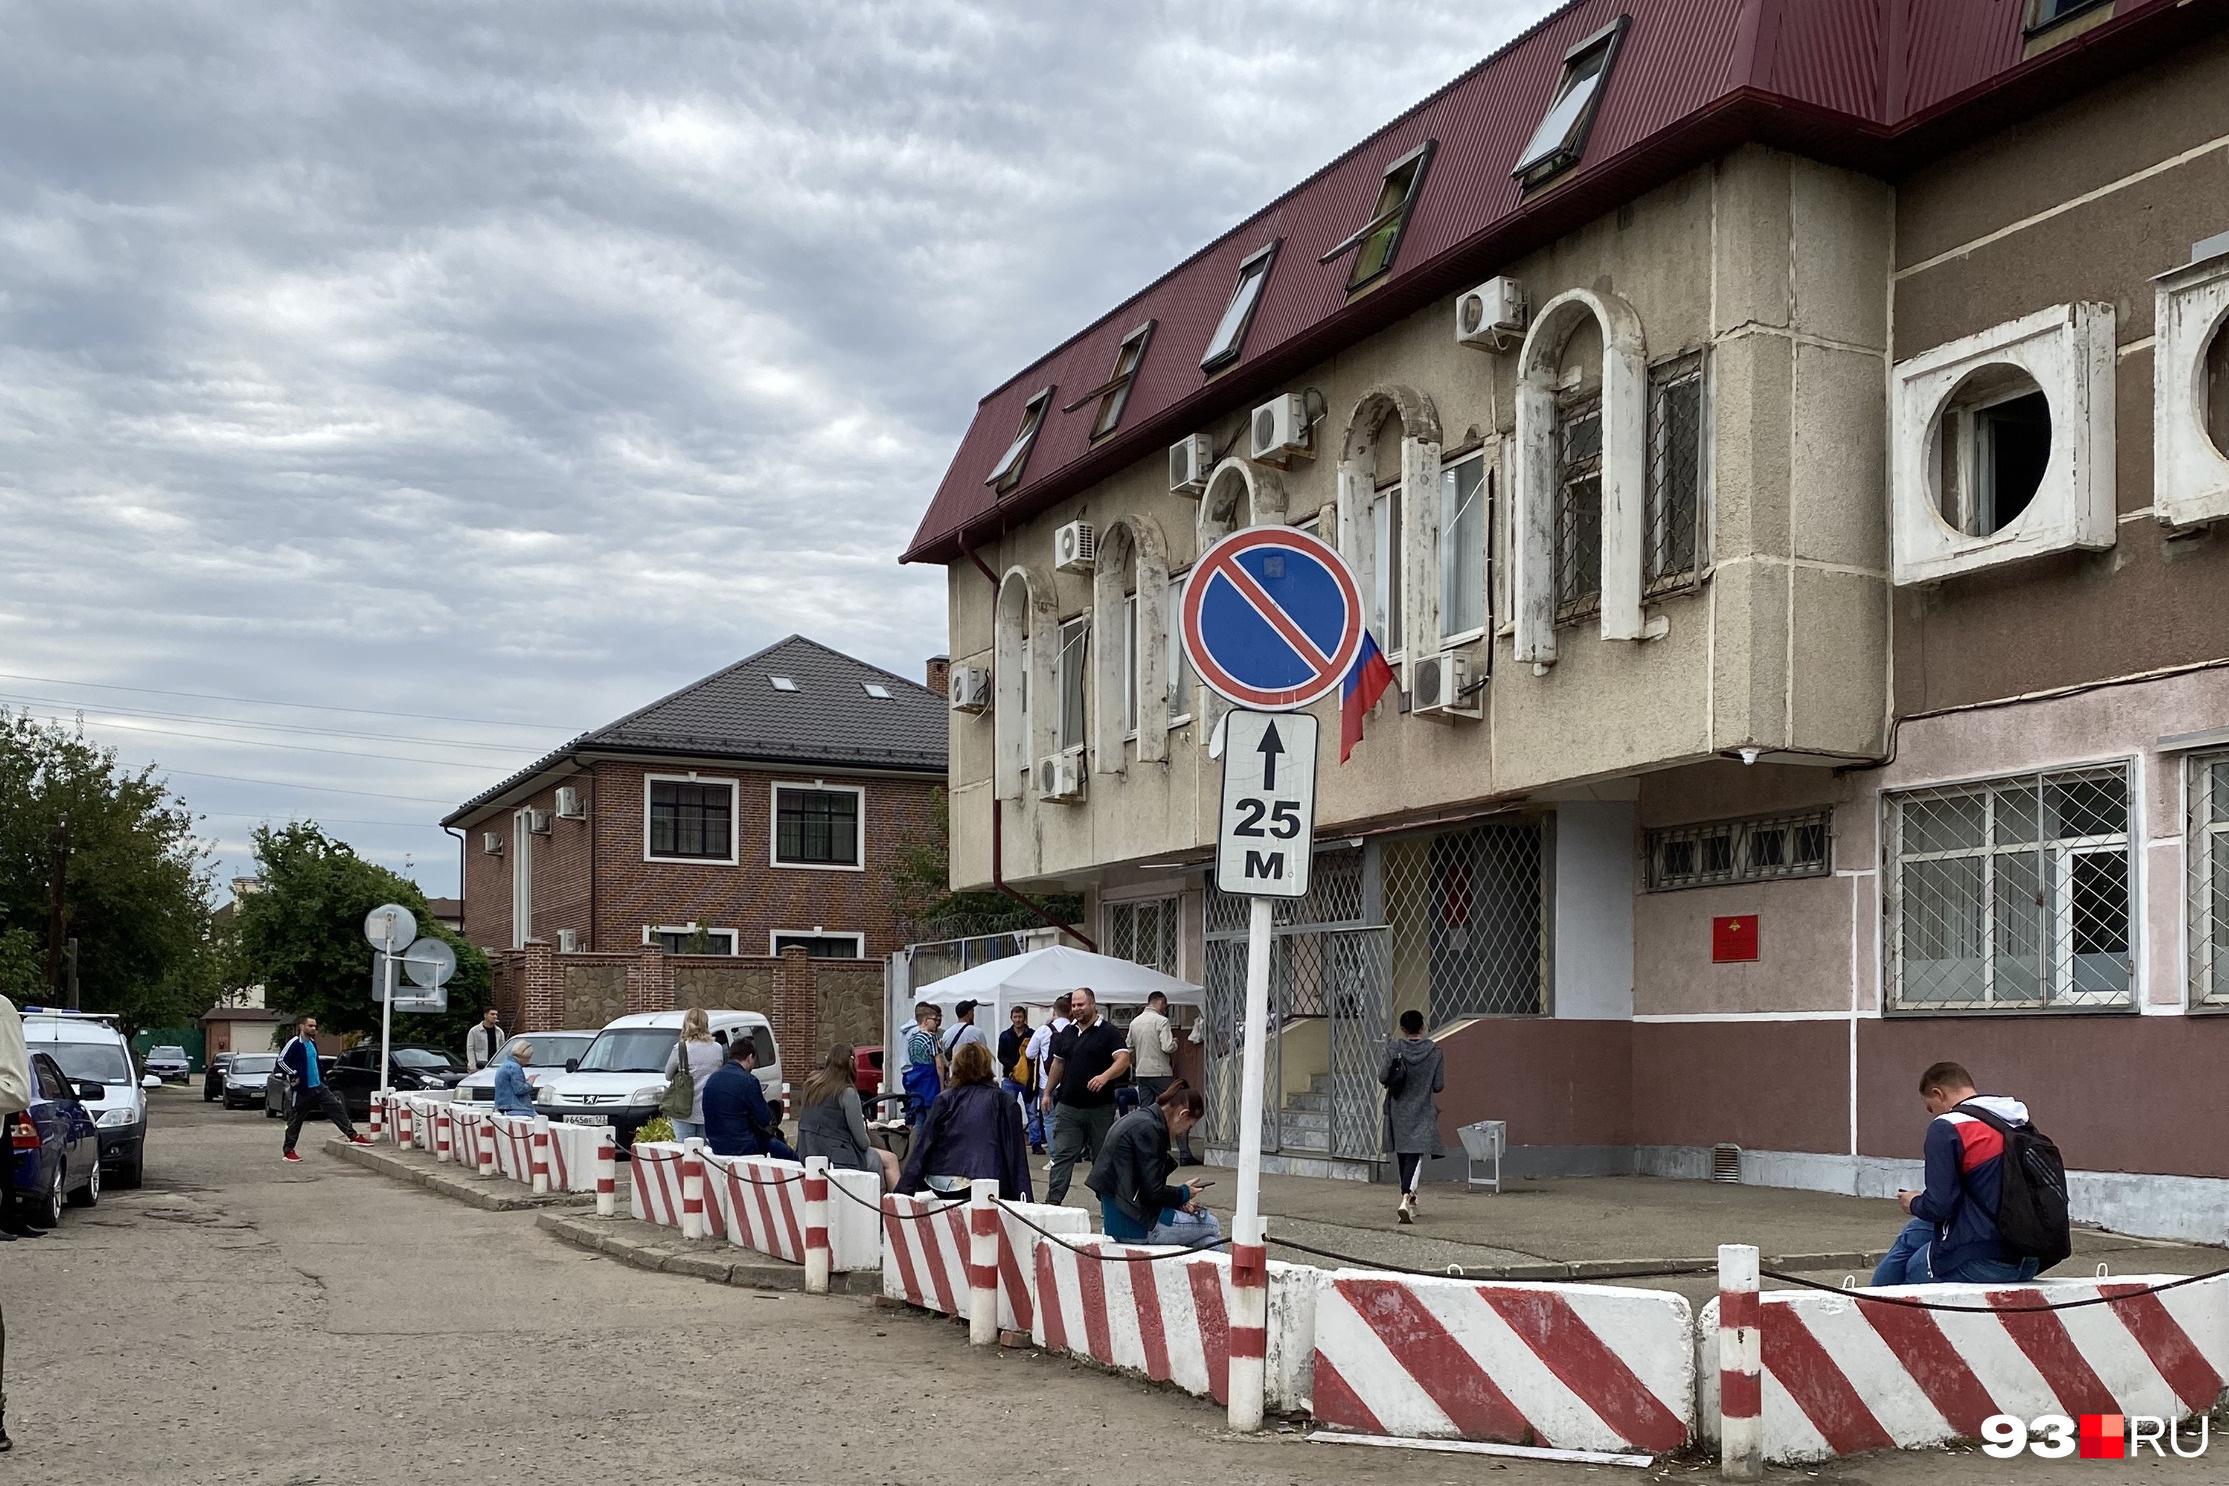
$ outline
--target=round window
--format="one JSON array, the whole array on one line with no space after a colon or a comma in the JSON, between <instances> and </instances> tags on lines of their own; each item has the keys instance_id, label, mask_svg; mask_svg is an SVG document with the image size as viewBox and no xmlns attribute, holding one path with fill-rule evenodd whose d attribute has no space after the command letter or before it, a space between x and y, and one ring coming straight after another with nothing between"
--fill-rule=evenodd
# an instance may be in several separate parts
<instances>
[{"instance_id":1,"label":"round window","mask_svg":"<svg viewBox=\"0 0 2229 1486\"><path fill-rule=\"evenodd\" d=\"M2206 431L2216 450L2229 458L2229 317L2225 317L2208 343L2201 373L2201 393Z\"/></svg>"},{"instance_id":2,"label":"round window","mask_svg":"<svg viewBox=\"0 0 2229 1486\"><path fill-rule=\"evenodd\" d=\"M1991 536L2014 523L2032 502L2048 466L2052 440L2051 410L2045 394L2026 370L2008 365L1994 365L1975 371L1960 382L1940 411L1933 430L1930 469L1938 513L1946 524L1971 538Z\"/></svg>"}]
</instances>

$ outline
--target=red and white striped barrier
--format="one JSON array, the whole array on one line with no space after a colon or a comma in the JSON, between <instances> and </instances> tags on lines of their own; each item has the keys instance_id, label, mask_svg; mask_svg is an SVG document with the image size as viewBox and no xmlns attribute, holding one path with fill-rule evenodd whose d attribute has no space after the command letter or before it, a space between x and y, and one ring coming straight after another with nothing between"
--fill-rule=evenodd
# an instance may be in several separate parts
<instances>
[{"instance_id":1,"label":"red and white striped barrier","mask_svg":"<svg viewBox=\"0 0 2229 1486\"><path fill-rule=\"evenodd\" d=\"M370 1096L368 1114L368 1136L375 1144L383 1138L386 1130L385 1119L387 1102L380 1092L375 1090Z\"/></svg>"},{"instance_id":2,"label":"red and white striped barrier","mask_svg":"<svg viewBox=\"0 0 2229 1486\"><path fill-rule=\"evenodd\" d=\"M493 1144L497 1171L506 1179L531 1184L533 1172L533 1150L532 1139L534 1122L531 1118L490 1113L486 1118L487 1137Z\"/></svg>"},{"instance_id":3,"label":"red and white striped barrier","mask_svg":"<svg viewBox=\"0 0 2229 1486\"><path fill-rule=\"evenodd\" d=\"M552 1192L588 1193L598 1190L596 1164L598 1147L611 1135L610 1127L574 1125L553 1122L546 1126L549 1138L547 1152L549 1187Z\"/></svg>"},{"instance_id":4,"label":"red and white striped barrier","mask_svg":"<svg viewBox=\"0 0 2229 1486\"><path fill-rule=\"evenodd\" d=\"M2174 1420L2211 1409L2229 1377L2229 1281L2211 1280L2145 1296L2133 1295L2173 1276L2134 1276L2109 1280L2058 1281L2002 1286L1941 1284L1832 1294L1801 1290L1765 1293L1759 1307L1764 1457L1773 1461L1808 1462L1880 1449L1921 1447L1980 1436L1982 1421L1999 1412L2027 1420L2045 1414L2151 1415ZM1699 1415L1706 1437L1719 1435L1721 1394L1717 1367L1703 1368ZM1862 1295L1900 1296L1944 1304L1991 1307L1990 1313L1945 1312L1863 1302ZM1706 1355L1716 1347L1719 1301L1705 1308L1700 1333ZM2023 1312L2012 1308L2101 1297L2122 1298L2078 1309Z\"/></svg>"},{"instance_id":5,"label":"red and white striped barrier","mask_svg":"<svg viewBox=\"0 0 2229 1486\"><path fill-rule=\"evenodd\" d=\"M630 1213L635 1219L663 1226L680 1227L682 1212L681 1174L682 1148L678 1143L664 1142L649 1143L637 1142L631 1149Z\"/></svg>"},{"instance_id":6,"label":"red and white striped barrier","mask_svg":"<svg viewBox=\"0 0 2229 1486\"><path fill-rule=\"evenodd\" d=\"M1681 1447L1693 1430L1696 1356L1691 1311L1685 1298L1669 1292L1580 1284L1483 1283L1348 1270L1331 1273L1316 1310L1314 1340L1314 1415L1324 1424L1379 1435L1458 1438L1584 1450L1660 1452Z\"/></svg>"},{"instance_id":7,"label":"red and white striped barrier","mask_svg":"<svg viewBox=\"0 0 2229 1486\"><path fill-rule=\"evenodd\" d=\"M1233 1291L1230 1259L1211 1250L1180 1258L1150 1258L1182 1252L1172 1248L1128 1245L1094 1237L1062 1243L1040 1240L1035 1254L1039 1307L1033 1335L1039 1345L1175 1385L1227 1404ZM1305 1412L1311 1408L1311 1365L1323 1271L1274 1261L1268 1265L1268 1322L1264 1361L1265 1408L1277 1412ZM1088 1257L1101 1252L1126 1256L1115 1261Z\"/></svg>"},{"instance_id":8,"label":"red and white striped barrier","mask_svg":"<svg viewBox=\"0 0 2229 1486\"><path fill-rule=\"evenodd\" d=\"M803 1164L763 1157L723 1157L706 1154L706 1215L711 1233L737 1245L794 1263L804 1263L808 1233L806 1177ZM831 1190L826 1221L832 1271L876 1269L883 1263L877 1218L881 1181L879 1173L831 1169L827 1175Z\"/></svg>"},{"instance_id":9,"label":"red and white striped barrier","mask_svg":"<svg viewBox=\"0 0 2229 1486\"><path fill-rule=\"evenodd\" d=\"M446 1164L452 1161L452 1133L453 1115L446 1103L434 1109L435 1157L437 1163Z\"/></svg>"},{"instance_id":10,"label":"red and white striped barrier","mask_svg":"<svg viewBox=\"0 0 2229 1486\"><path fill-rule=\"evenodd\" d=\"M941 1198L887 1194L882 1197L881 1259L884 1296L945 1314L968 1316L970 1238L966 1205ZM1033 1332L1038 1310L1039 1275L1033 1251L1044 1241L1022 1218L1074 1241L1090 1238L1090 1216L1081 1209L1025 1203L1001 1203L998 1242L999 1329Z\"/></svg>"}]
</instances>

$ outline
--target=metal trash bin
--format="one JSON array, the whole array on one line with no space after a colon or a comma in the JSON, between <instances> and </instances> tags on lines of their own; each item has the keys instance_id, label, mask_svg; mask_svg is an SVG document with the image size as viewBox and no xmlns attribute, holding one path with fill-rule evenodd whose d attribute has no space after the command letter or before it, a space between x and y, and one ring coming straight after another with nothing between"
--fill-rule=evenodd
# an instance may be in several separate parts
<instances>
[{"instance_id":1,"label":"metal trash bin","mask_svg":"<svg viewBox=\"0 0 2229 1486\"><path fill-rule=\"evenodd\" d=\"M1466 1159L1466 1186L1470 1191L1488 1185L1497 1196L1501 1191L1501 1164L1506 1148L1506 1121L1490 1120L1477 1122L1460 1127L1458 1132L1464 1147ZM1491 1163L1492 1178L1482 1178L1477 1175L1478 1166Z\"/></svg>"}]
</instances>

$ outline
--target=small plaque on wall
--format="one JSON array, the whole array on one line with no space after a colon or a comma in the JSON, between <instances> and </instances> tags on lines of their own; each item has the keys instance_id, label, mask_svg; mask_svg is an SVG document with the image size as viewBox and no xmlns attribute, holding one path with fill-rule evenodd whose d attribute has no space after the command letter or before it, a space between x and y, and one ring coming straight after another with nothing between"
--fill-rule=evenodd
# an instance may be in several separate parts
<instances>
[{"instance_id":1,"label":"small plaque on wall","mask_svg":"<svg viewBox=\"0 0 2229 1486\"><path fill-rule=\"evenodd\" d=\"M1759 957L1759 914L1716 916L1712 921L1712 960L1717 963L1757 961Z\"/></svg>"}]
</instances>

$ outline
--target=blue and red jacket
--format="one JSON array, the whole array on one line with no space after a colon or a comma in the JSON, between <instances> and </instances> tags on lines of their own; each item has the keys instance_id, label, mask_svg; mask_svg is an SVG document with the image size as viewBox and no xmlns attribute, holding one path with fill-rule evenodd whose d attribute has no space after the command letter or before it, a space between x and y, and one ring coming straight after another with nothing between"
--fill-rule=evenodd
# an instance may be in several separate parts
<instances>
[{"instance_id":1,"label":"blue and red jacket","mask_svg":"<svg viewBox=\"0 0 2229 1486\"><path fill-rule=\"evenodd\" d=\"M1993 1126L1964 1110L1977 1105L2011 1125L2027 1124L2029 1111L2021 1101L1998 1096L1977 1096L1931 1121L1925 1139L1925 1190L1912 1202L1911 1214L1935 1225L1935 1247L1930 1266L1938 1273L1946 1273L1974 1260L2011 1260L1995 1222L2000 1198L2004 1136Z\"/></svg>"}]
</instances>

